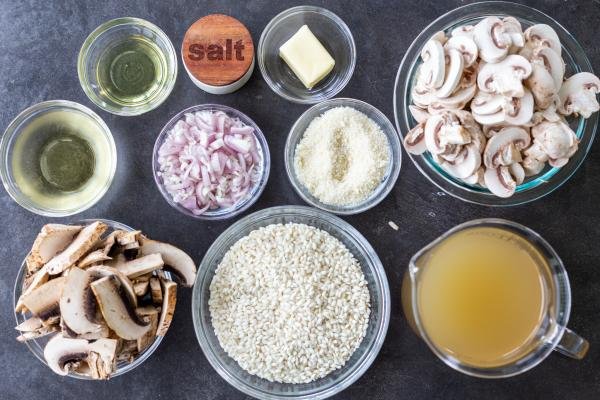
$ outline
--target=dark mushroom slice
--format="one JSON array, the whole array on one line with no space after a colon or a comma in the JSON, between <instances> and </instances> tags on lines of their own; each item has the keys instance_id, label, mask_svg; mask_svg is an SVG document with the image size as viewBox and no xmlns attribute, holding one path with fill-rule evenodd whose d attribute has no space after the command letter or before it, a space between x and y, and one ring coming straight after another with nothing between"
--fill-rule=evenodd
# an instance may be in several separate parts
<instances>
[{"instance_id":1,"label":"dark mushroom slice","mask_svg":"<svg viewBox=\"0 0 600 400\"><path fill-rule=\"evenodd\" d=\"M73 241L68 245L66 249L54 257L46 264L49 274L54 275L59 274L76 263L79 259L93 248L99 240L101 236L107 228L106 224L99 221L97 221L82 229Z\"/></svg>"},{"instance_id":2,"label":"dark mushroom slice","mask_svg":"<svg viewBox=\"0 0 600 400\"><path fill-rule=\"evenodd\" d=\"M116 356L117 340L113 339L99 339L89 344L88 348L89 352L86 361L88 367L90 371L90 376L94 379L108 379L115 370L116 368Z\"/></svg>"},{"instance_id":3,"label":"dark mushroom slice","mask_svg":"<svg viewBox=\"0 0 600 400\"><path fill-rule=\"evenodd\" d=\"M87 270L92 276L94 281L95 280L111 275L116 275L120 280L125 289L129 295L131 301L137 308L137 299L135 291L132 283L130 279L125 275L121 272L115 268L109 266L103 265L99 265L91 267Z\"/></svg>"},{"instance_id":4,"label":"dark mushroom slice","mask_svg":"<svg viewBox=\"0 0 600 400\"><path fill-rule=\"evenodd\" d=\"M88 272L76 267L72 267L69 271L59 303L62 320L69 329L79 335L89 333L95 333L102 330L102 324L95 322L96 312L96 302L93 294L90 288L90 284L94 279L93 275Z\"/></svg>"},{"instance_id":5,"label":"dark mushroom slice","mask_svg":"<svg viewBox=\"0 0 600 400\"><path fill-rule=\"evenodd\" d=\"M150 254L127 262L116 267L118 270L123 273L129 278L134 278L162 268L164 264L161 254L156 253L154 254Z\"/></svg>"},{"instance_id":6,"label":"dark mushroom slice","mask_svg":"<svg viewBox=\"0 0 600 400\"><path fill-rule=\"evenodd\" d=\"M193 286L196 275L196 266L190 256L182 250L172 245L165 243L149 239L143 236L140 238L141 242L140 252L141 256L157 253L161 254L163 260L167 270L171 270L180 277L182 285L188 287Z\"/></svg>"},{"instance_id":7,"label":"dark mushroom slice","mask_svg":"<svg viewBox=\"0 0 600 400\"><path fill-rule=\"evenodd\" d=\"M135 312L135 308L130 299L119 278L113 274L93 282L91 286L103 316L107 324L119 337L129 340L135 340L144 335L150 328L149 324L143 321Z\"/></svg>"},{"instance_id":8,"label":"dark mushroom slice","mask_svg":"<svg viewBox=\"0 0 600 400\"><path fill-rule=\"evenodd\" d=\"M43 226L40 232L34 242L31 250L26 260L28 275L35 273L46 263L57 254L65 249L73 240L74 236L80 232L83 227L74 225L52 224L48 224Z\"/></svg>"},{"instance_id":9,"label":"dark mushroom slice","mask_svg":"<svg viewBox=\"0 0 600 400\"><path fill-rule=\"evenodd\" d=\"M148 292L150 280L145 280L147 281L142 281L134 283L133 285L134 291L136 296L141 297L142 297Z\"/></svg>"},{"instance_id":10,"label":"dark mushroom slice","mask_svg":"<svg viewBox=\"0 0 600 400\"><path fill-rule=\"evenodd\" d=\"M59 302L66 279L65 277L58 277L47 282L23 297L23 305L34 315L38 317L42 320L46 320L51 317L59 315Z\"/></svg>"},{"instance_id":11,"label":"dark mushroom slice","mask_svg":"<svg viewBox=\"0 0 600 400\"><path fill-rule=\"evenodd\" d=\"M158 324L158 328L155 336L165 336L168 330L172 320L174 313L176 304L177 296L177 284L172 281L161 279L161 284L163 297L163 301L160 318Z\"/></svg>"},{"instance_id":12,"label":"dark mushroom slice","mask_svg":"<svg viewBox=\"0 0 600 400\"><path fill-rule=\"evenodd\" d=\"M163 301L163 295L161 286L160 281L158 277L152 277L149 281L150 290L152 301L152 302L155 306L162 305Z\"/></svg>"},{"instance_id":13,"label":"dark mushroom slice","mask_svg":"<svg viewBox=\"0 0 600 400\"><path fill-rule=\"evenodd\" d=\"M15 312L21 312L25 311L25 307L23 303L23 299L32 292L47 282L49 278L49 275L46 268L43 267L35 273L32 277L31 281L24 289L15 306Z\"/></svg>"},{"instance_id":14,"label":"dark mushroom slice","mask_svg":"<svg viewBox=\"0 0 600 400\"><path fill-rule=\"evenodd\" d=\"M93 379L107 379L115 368L115 353L117 341L113 339L99 339L91 343L87 340L81 339L66 338L58 334L49 340L44 350L44 356L49 367L56 373L60 375L66 375L72 371L76 371L84 363L87 363L89 374Z\"/></svg>"},{"instance_id":15,"label":"dark mushroom slice","mask_svg":"<svg viewBox=\"0 0 600 400\"><path fill-rule=\"evenodd\" d=\"M147 333L137 340L137 349L138 353L141 353L153 343L155 339L158 326L159 316L159 311L154 307L141 307L136 310L137 314L145 321L148 322L151 328Z\"/></svg>"},{"instance_id":16,"label":"dark mushroom slice","mask_svg":"<svg viewBox=\"0 0 600 400\"><path fill-rule=\"evenodd\" d=\"M140 236L141 232L142 231L136 230L138 231L134 231L126 232L122 231L118 234L116 236L116 240L119 245L124 246L137 242L138 242L138 237Z\"/></svg>"}]
</instances>

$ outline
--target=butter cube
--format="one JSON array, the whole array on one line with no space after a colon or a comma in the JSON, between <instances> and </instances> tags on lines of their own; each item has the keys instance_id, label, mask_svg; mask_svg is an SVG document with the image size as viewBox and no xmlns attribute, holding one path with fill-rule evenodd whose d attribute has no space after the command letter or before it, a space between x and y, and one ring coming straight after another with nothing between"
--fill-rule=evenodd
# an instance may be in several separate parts
<instances>
[{"instance_id":1,"label":"butter cube","mask_svg":"<svg viewBox=\"0 0 600 400\"><path fill-rule=\"evenodd\" d=\"M324 47L309 29L307 25L303 25L295 34L280 47L279 52L280 56L287 64L295 74L299 78L306 88L311 89L332 71L335 61Z\"/></svg>"}]
</instances>

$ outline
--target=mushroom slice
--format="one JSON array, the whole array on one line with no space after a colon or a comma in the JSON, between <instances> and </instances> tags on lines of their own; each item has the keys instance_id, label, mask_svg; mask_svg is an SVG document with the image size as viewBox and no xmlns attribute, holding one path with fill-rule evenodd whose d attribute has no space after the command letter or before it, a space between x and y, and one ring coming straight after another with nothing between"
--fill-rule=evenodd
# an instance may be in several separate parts
<instances>
[{"instance_id":1,"label":"mushroom slice","mask_svg":"<svg viewBox=\"0 0 600 400\"><path fill-rule=\"evenodd\" d=\"M524 34L526 41L530 43L529 47L534 48L542 46L546 46L550 48L554 51L561 57L562 48L558 36L552 27L548 25L544 24L537 24L532 26L525 30Z\"/></svg>"},{"instance_id":2,"label":"mushroom slice","mask_svg":"<svg viewBox=\"0 0 600 400\"><path fill-rule=\"evenodd\" d=\"M26 287L23 291L16 303L15 308L15 312L20 312L24 311L25 307L23 303L23 299L32 292L44 284L48 281L49 277L46 267L43 267L35 273L32 277L31 281Z\"/></svg>"},{"instance_id":3,"label":"mushroom slice","mask_svg":"<svg viewBox=\"0 0 600 400\"><path fill-rule=\"evenodd\" d=\"M97 250L102 250L104 254L108 256L111 251L113 247L116 243L116 236L122 233L124 233L127 231L118 230L114 230L95 246Z\"/></svg>"},{"instance_id":4,"label":"mushroom slice","mask_svg":"<svg viewBox=\"0 0 600 400\"><path fill-rule=\"evenodd\" d=\"M47 282L23 297L23 305L42 321L59 314L59 302L65 283L66 277L58 277Z\"/></svg>"},{"instance_id":5,"label":"mushroom slice","mask_svg":"<svg viewBox=\"0 0 600 400\"><path fill-rule=\"evenodd\" d=\"M418 107L414 105L409 105L409 110L413 118L414 118L417 123L421 123L426 121L430 116L430 114L425 109Z\"/></svg>"},{"instance_id":6,"label":"mushroom slice","mask_svg":"<svg viewBox=\"0 0 600 400\"><path fill-rule=\"evenodd\" d=\"M522 166L524 170L525 176L533 176L539 174L543 170L545 166L545 162L537 159L533 157L528 156L523 159Z\"/></svg>"},{"instance_id":7,"label":"mushroom slice","mask_svg":"<svg viewBox=\"0 0 600 400\"><path fill-rule=\"evenodd\" d=\"M547 47L539 47L534 50L532 55L531 62L533 64L538 64L543 66L551 75L557 92L562 87L565 70L565 64L561 56L551 49Z\"/></svg>"},{"instance_id":8,"label":"mushroom slice","mask_svg":"<svg viewBox=\"0 0 600 400\"><path fill-rule=\"evenodd\" d=\"M464 67L469 67L476 63L478 56L478 49L476 44L472 38L467 35L462 35L454 36L454 35L445 43L444 47L447 52L451 49L459 51L463 58L464 63Z\"/></svg>"},{"instance_id":9,"label":"mushroom slice","mask_svg":"<svg viewBox=\"0 0 600 400\"><path fill-rule=\"evenodd\" d=\"M35 330L23 332L17 337L17 341L21 342L25 342L31 340L38 339L43 337L54 333L58 331L58 327L55 325L50 326L42 326Z\"/></svg>"},{"instance_id":10,"label":"mushroom slice","mask_svg":"<svg viewBox=\"0 0 600 400\"><path fill-rule=\"evenodd\" d=\"M474 83L473 85L460 89L453 93L450 97L444 98L436 98L427 106L429 114L437 114L444 111L449 110L458 110L463 109L466 105L473 97L477 91L477 87Z\"/></svg>"},{"instance_id":11,"label":"mushroom slice","mask_svg":"<svg viewBox=\"0 0 600 400\"><path fill-rule=\"evenodd\" d=\"M524 93L523 80L527 79L532 73L532 67L530 62L522 56L513 54L508 56L503 60L497 63L489 63L484 65L479 72L477 79L477 83L480 90L490 93L495 93L510 97L523 97Z\"/></svg>"},{"instance_id":12,"label":"mushroom slice","mask_svg":"<svg viewBox=\"0 0 600 400\"><path fill-rule=\"evenodd\" d=\"M482 20L473 28L473 39L478 46L480 58L487 63L496 63L502 60L507 56L509 48L512 43L510 36L504 32L504 24L498 17L492 16Z\"/></svg>"},{"instance_id":13,"label":"mushroom slice","mask_svg":"<svg viewBox=\"0 0 600 400\"><path fill-rule=\"evenodd\" d=\"M511 174L515 180L517 185L519 185L523 183L525 179L526 174L524 169L521 163L514 163L509 166L510 175Z\"/></svg>"},{"instance_id":14,"label":"mushroom slice","mask_svg":"<svg viewBox=\"0 0 600 400\"><path fill-rule=\"evenodd\" d=\"M152 253L133 260L127 262L117 267L118 270L123 273L129 278L134 278L141 275L151 272L155 270L160 269L164 266L164 262L162 257L160 253Z\"/></svg>"},{"instance_id":15,"label":"mushroom slice","mask_svg":"<svg viewBox=\"0 0 600 400\"><path fill-rule=\"evenodd\" d=\"M138 230L136 231L129 231L131 232L120 231L116 236L116 240L119 245L124 246L138 241L138 238L141 233L142 232Z\"/></svg>"},{"instance_id":16,"label":"mushroom slice","mask_svg":"<svg viewBox=\"0 0 600 400\"><path fill-rule=\"evenodd\" d=\"M193 260L187 253L173 245L149 239L143 236L140 240L141 241L140 254L143 256L149 255L155 253L159 253L164 261L166 269L170 270L180 277L182 285L186 287L190 287L194 284L196 276L196 266Z\"/></svg>"},{"instance_id":17,"label":"mushroom slice","mask_svg":"<svg viewBox=\"0 0 600 400\"><path fill-rule=\"evenodd\" d=\"M405 137L403 142L406 150L409 153L417 155L423 154L427 149L425 142L425 122L421 122L408 132Z\"/></svg>"},{"instance_id":18,"label":"mushroom slice","mask_svg":"<svg viewBox=\"0 0 600 400\"><path fill-rule=\"evenodd\" d=\"M485 187L484 174L485 168L481 165L473 174L463 179L464 182L472 185L476 185L477 184L483 187Z\"/></svg>"},{"instance_id":19,"label":"mushroom slice","mask_svg":"<svg viewBox=\"0 0 600 400\"><path fill-rule=\"evenodd\" d=\"M142 297L148 292L149 286L149 280L145 281L142 281L134 283L133 286L135 294L138 297Z\"/></svg>"},{"instance_id":20,"label":"mushroom slice","mask_svg":"<svg viewBox=\"0 0 600 400\"><path fill-rule=\"evenodd\" d=\"M418 78L419 85L429 89L437 89L443 85L445 76L445 59L444 50L441 42L435 39L429 39L426 43L421 52L421 58L423 62Z\"/></svg>"},{"instance_id":21,"label":"mushroom slice","mask_svg":"<svg viewBox=\"0 0 600 400\"><path fill-rule=\"evenodd\" d=\"M135 291L132 283L127 276L117 269L112 267L103 265L96 266L90 267L87 271L93 278L93 280L97 280L107 276L114 275L118 277L123 287L127 293L132 304L137 307L137 299Z\"/></svg>"},{"instance_id":22,"label":"mushroom slice","mask_svg":"<svg viewBox=\"0 0 600 400\"><path fill-rule=\"evenodd\" d=\"M82 256L92 249L99 239L102 234L107 228L106 224L99 221L96 221L82 229L77 235L73 242L72 242L60 253L51 259L46 265L46 267L51 275L59 274L76 263Z\"/></svg>"},{"instance_id":23,"label":"mushroom slice","mask_svg":"<svg viewBox=\"0 0 600 400\"><path fill-rule=\"evenodd\" d=\"M94 332L85 333L83 334L79 334L75 332L65 323L64 319L60 318L60 328L64 337L75 338L90 340L96 340L102 338L108 338L110 335L110 329L104 323L100 324L100 329Z\"/></svg>"},{"instance_id":24,"label":"mushroom slice","mask_svg":"<svg viewBox=\"0 0 600 400\"><path fill-rule=\"evenodd\" d=\"M144 321L148 322L151 328L146 334L137 340L137 348L138 354L142 352L154 342L156 336L157 328L158 330L159 312L157 308L151 307L143 307L136 310L136 311Z\"/></svg>"},{"instance_id":25,"label":"mushroom slice","mask_svg":"<svg viewBox=\"0 0 600 400\"><path fill-rule=\"evenodd\" d=\"M175 282L163 279L160 280L163 296L163 301L160 318L158 324L156 336L165 336L166 333L171 323L174 313L177 297L176 295L177 291L177 285Z\"/></svg>"},{"instance_id":26,"label":"mushroom slice","mask_svg":"<svg viewBox=\"0 0 600 400\"><path fill-rule=\"evenodd\" d=\"M92 282L91 287L103 316L107 324L119 337L129 340L135 340L144 335L151 327L139 318L135 311L135 308L129 299L123 288L121 281L115 275L111 275Z\"/></svg>"},{"instance_id":27,"label":"mushroom slice","mask_svg":"<svg viewBox=\"0 0 600 400\"><path fill-rule=\"evenodd\" d=\"M520 156L520 151L528 147L531 140L529 133L525 129L518 127L508 127L501 130L489 139L483 154L483 159L485 166L489 169L495 169L500 166L506 166L521 161Z\"/></svg>"},{"instance_id":28,"label":"mushroom slice","mask_svg":"<svg viewBox=\"0 0 600 400\"><path fill-rule=\"evenodd\" d=\"M77 266L80 268L85 268L93 264L100 263L104 261L111 260L112 258L106 255L103 250L95 250L87 255L81 260L78 262Z\"/></svg>"},{"instance_id":29,"label":"mushroom slice","mask_svg":"<svg viewBox=\"0 0 600 400\"><path fill-rule=\"evenodd\" d=\"M548 157L551 165L558 167L567 163L563 159L568 159L577 151L579 142L577 137L571 128L564 121L554 122L545 121L531 128L531 131L535 141L539 144L539 149L543 151ZM562 160L555 162L552 160Z\"/></svg>"},{"instance_id":30,"label":"mushroom slice","mask_svg":"<svg viewBox=\"0 0 600 400\"><path fill-rule=\"evenodd\" d=\"M93 276L89 273L77 267L72 267L66 279L64 288L59 302L61 318L70 329L77 334L95 333L101 330L102 326L94 321L96 313L96 305L93 294L90 289L90 285L93 280Z\"/></svg>"},{"instance_id":31,"label":"mushroom slice","mask_svg":"<svg viewBox=\"0 0 600 400\"><path fill-rule=\"evenodd\" d=\"M161 286L159 278L155 277L153 277L149 280L149 284L151 293L152 303L155 305L162 305L163 299L163 295Z\"/></svg>"},{"instance_id":32,"label":"mushroom slice","mask_svg":"<svg viewBox=\"0 0 600 400\"><path fill-rule=\"evenodd\" d=\"M39 329L43 327L43 324L41 319L37 317L30 317L15 327L15 329L21 332L31 332Z\"/></svg>"},{"instance_id":33,"label":"mushroom slice","mask_svg":"<svg viewBox=\"0 0 600 400\"><path fill-rule=\"evenodd\" d=\"M48 224L43 226L35 240L32 248L26 259L28 274L33 274L57 254L65 249L73 239L74 237L84 227L74 225Z\"/></svg>"},{"instance_id":34,"label":"mushroom slice","mask_svg":"<svg viewBox=\"0 0 600 400\"><path fill-rule=\"evenodd\" d=\"M49 367L56 373L60 375L66 375L87 358L88 352L88 341L84 339L80 339L64 338L61 334L57 334L49 340L44 349L44 357Z\"/></svg>"},{"instance_id":35,"label":"mushroom slice","mask_svg":"<svg viewBox=\"0 0 600 400\"><path fill-rule=\"evenodd\" d=\"M444 82L435 92L435 96L439 98L446 98L452 94L458 85L462 77L464 65L464 60L460 51L453 48L448 49L449 65L446 71Z\"/></svg>"},{"instance_id":36,"label":"mushroom slice","mask_svg":"<svg viewBox=\"0 0 600 400\"><path fill-rule=\"evenodd\" d=\"M511 196L515 193L517 184L510 172L509 168L505 166L501 166L497 168L486 168L484 175L484 178L486 186L493 194L499 197L506 198Z\"/></svg>"},{"instance_id":37,"label":"mushroom slice","mask_svg":"<svg viewBox=\"0 0 600 400\"><path fill-rule=\"evenodd\" d=\"M527 125L531 120L533 116L534 102L533 96L529 90L525 89L523 98L514 97L509 99L499 95L494 95L494 97L487 97L488 101L494 102L494 105L487 105L483 102L486 101L485 95L480 93L476 98L478 111L481 108L489 110L496 108L499 97L503 103L502 110L491 114L483 114L473 111L473 116L477 122L485 126L504 125L509 125L520 126Z\"/></svg>"},{"instance_id":38,"label":"mushroom slice","mask_svg":"<svg viewBox=\"0 0 600 400\"><path fill-rule=\"evenodd\" d=\"M589 118L592 113L599 111L600 107L596 96L600 91L600 79L592 73L586 72L581 72L572 76L563 83L559 91L559 102L558 111L564 115L578 114L585 118Z\"/></svg>"},{"instance_id":39,"label":"mushroom slice","mask_svg":"<svg viewBox=\"0 0 600 400\"><path fill-rule=\"evenodd\" d=\"M527 86L529 87L533 95L537 107L541 109L547 109L553 102L557 93L557 89L553 78L549 71L542 65L538 63L532 63L532 73L526 81Z\"/></svg>"},{"instance_id":40,"label":"mushroom slice","mask_svg":"<svg viewBox=\"0 0 600 400\"><path fill-rule=\"evenodd\" d=\"M520 22L516 18L508 16L502 19L504 31L510 38L511 43L511 47L509 49L509 53L514 54L517 50L525 45L525 39Z\"/></svg>"},{"instance_id":41,"label":"mushroom slice","mask_svg":"<svg viewBox=\"0 0 600 400\"><path fill-rule=\"evenodd\" d=\"M447 161L441 164L442 168L455 177L460 179L464 179L475 173L481 164L481 155L478 150L476 145L470 144L462 148L461 155L454 161Z\"/></svg>"},{"instance_id":42,"label":"mushroom slice","mask_svg":"<svg viewBox=\"0 0 600 400\"><path fill-rule=\"evenodd\" d=\"M86 361L90 371L90 376L94 379L108 379L110 376L116 369L116 356L117 340L102 338L93 342L88 345L88 354Z\"/></svg>"},{"instance_id":43,"label":"mushroom slice","mask_svg":"<svg viewBox=\"0 0 600 400\"><path fill-rule=\"evenodd\" d=\"M451 32L451 37L464 36L471 38L473 37L474 26L472 25L463 25L453 29Z\"/></svg>"}]
</instances>

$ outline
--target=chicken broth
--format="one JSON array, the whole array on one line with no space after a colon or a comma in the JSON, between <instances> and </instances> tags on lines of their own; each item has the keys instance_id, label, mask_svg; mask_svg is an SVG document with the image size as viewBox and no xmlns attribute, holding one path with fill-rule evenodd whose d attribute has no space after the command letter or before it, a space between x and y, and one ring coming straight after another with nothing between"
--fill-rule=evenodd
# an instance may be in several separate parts
<instances>
[{"instance_id":1,"label":"chicken broth","mask_svg":"<svg viewBox=\"0 0 600 400\"><path fill-rule=\"evenodd\" d=\"M478 227L464 230L450 236L431 250L424 260L416 298L420 321L429 339L441 351L465 364L483 368L505 365L520 358L536 345L536 333L540 325L548 299L544 276L550 272L547 261L533 245L523 237L507 230L489 227Z\"/></svg>"}]
</instances>

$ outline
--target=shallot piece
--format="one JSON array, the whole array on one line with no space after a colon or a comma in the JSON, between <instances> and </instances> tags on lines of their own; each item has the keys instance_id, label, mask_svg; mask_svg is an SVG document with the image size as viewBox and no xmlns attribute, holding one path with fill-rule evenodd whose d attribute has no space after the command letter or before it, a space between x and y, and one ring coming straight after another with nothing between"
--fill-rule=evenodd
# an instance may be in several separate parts
<instances>
[{"instance_id":1,"label":"shallot piece","mask_svg":"<svg viewBox=\"0 0 600 400\"><path fill-rule=\"evenodd\" d=\"M232 118L222 111L206 111L185 114L183 118L177 122L158 151L159 175L162 179L166 191L172 196L173 200L196 215L202 214L208 210L231 207L245 198L260 177L259 167L261 160L253 127L247 125L237 118Z\"/></svg>"}]
</instances>

